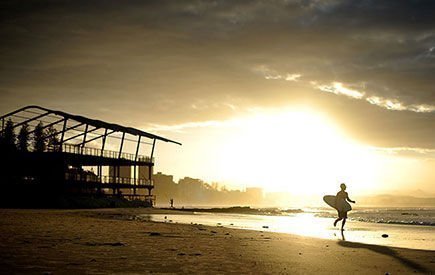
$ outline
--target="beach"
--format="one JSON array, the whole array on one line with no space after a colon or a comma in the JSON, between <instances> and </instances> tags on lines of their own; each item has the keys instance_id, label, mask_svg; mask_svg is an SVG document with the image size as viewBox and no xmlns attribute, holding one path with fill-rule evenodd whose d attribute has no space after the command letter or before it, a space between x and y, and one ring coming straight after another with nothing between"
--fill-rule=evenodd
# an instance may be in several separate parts
<instances>
[{"instance_id":1,"label":"beach","mask_svg":"<svg viewBox=\"0 0 435 275\"><path fill-rule=\"evenodd\" d=\"M1 209L0 214L0 273L5 274L17 273L50 274L78 273L95 274L120 273L134 274L155 273L198 273L281 274L342 273L371 274L386 274L435 273L435 251L388 247L346 241L322 239L296 235L263 231L244 230L214 226L147 221L138 217L148 214L183 214L176 211L140 208L136 209L53 210Z\"/></svg>"}]
</instances>

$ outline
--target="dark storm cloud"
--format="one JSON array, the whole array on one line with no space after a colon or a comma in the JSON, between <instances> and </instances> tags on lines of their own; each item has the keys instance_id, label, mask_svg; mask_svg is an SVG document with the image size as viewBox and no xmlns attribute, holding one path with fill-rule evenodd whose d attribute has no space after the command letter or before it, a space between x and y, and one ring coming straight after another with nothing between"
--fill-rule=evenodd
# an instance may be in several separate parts
<instances>
[{"instance_id":1,"label":"dark storm cloud","mask_svg":"<svg viewBox=\"0 0 435 275\"><path fill-rule=\"evenodd\" d=\"M282 106L301 103L309 104L332 115L357 137L382 146L434 148L435 122L434 112L418 113L411 106L435 106L434 78L435 64L435 1L321 1L57 1L3 1L0 5L0 76L1 94L0 109L3 113L23 105L36 104L134 125L144 125L148 123L173 124L226 118L250 106ZM329 88L335 82L342 83L343 87L363 93L364 97L357 99L338 93L325 93L318 89L319 84ZM283 76L300 75L294 82L282 79L266 79L264 68ZM405 106L402 111L386 109L388 100Z\"/></svg>"},{"instance_id":2,"label":"dark storm cloud","mask_svg":"<svg viewBox=\"0 0 435 275\"><path fill-rule=\"evenodd\" d=\"M398 30L402 31L413 30L418 30L418 31L431 29L431 25L435 22L433 9L435 8L435 2L425 0L409 1L389 1L363 0L361 1L307 1L308 5L306 5L314 10L314 22L320 23L324 26L326 25L335 27L340 26L351 31L355 28L382 30Z\"/></svg>"}]
</instances>

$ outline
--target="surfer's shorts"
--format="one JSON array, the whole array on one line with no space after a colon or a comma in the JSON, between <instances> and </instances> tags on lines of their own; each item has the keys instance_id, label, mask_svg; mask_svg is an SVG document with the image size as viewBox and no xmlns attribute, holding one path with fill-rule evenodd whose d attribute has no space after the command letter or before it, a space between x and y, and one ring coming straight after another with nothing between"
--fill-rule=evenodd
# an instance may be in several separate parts
<instances>
[{"instance_id":1,"label":"surfer's shorts","mask_svg":"<svg viewBox=\"0 0 435 275\"><path fill-rule=\"evenodd\" d=\"M347 211L338 211L338 214L339 218L347 218Z\"/></svg>"}]
</instances>

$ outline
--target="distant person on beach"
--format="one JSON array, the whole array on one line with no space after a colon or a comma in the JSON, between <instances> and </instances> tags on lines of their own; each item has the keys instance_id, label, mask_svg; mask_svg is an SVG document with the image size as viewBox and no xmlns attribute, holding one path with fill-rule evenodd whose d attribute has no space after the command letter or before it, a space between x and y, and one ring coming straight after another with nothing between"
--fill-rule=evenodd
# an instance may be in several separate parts
<instances>
[{"instance_id":1,"label":"distant person on beach","mask_svg":"<svg viewBox=\"0 0 435 275\"><path fill-rule=\"evenodd\" d=\"M356 203L356 202L350 199L347 192L344 190L346 190L346 186L343 182L340 186L341 190L337 193L335 202L336 208L338 212L338 217L334 222L334 228L340 220L342 220L342 224L341 229L344 230L344 226L346 222L347 216L347 212L350 210L347 210L347 201L351 202L352 203Z\"/></svg>"}]
</instances>

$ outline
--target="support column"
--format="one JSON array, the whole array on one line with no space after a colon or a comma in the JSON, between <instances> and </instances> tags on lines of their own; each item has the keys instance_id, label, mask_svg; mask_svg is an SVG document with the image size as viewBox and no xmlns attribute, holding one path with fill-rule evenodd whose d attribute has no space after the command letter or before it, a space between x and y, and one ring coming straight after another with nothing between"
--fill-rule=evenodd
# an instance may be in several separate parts
<instances>
[{"instance_id":1,"label":"support column","mask_svg":"<svg viewBox=\"0 0 435 275\"><path fill-rule=\"evenodd\" d=\"M156 139L154 139L153 142L151 154L150 164L151 162L149 169L149 179L151 182L152 178L152 167L154 163L153 161L153 157L156 141Z\"/></svg>"},{"instance_id":2,"label":"support column","mask_svg":"<svg viewBox=\"0 0 435 275\"><path fill-rule=\"evenodd\" d=\"M150 164L148 169L149 175L148 180L149 178L150 183L150 187L148 189L148 195L151 196L152 184L152 180L153 168L154 164L153 157L156 141L156 139L154 139L153 142L151 154ZM151 202L152 204L152 199Z\"/></svg>"},{"instance_id":3,"label":"support column","mask_svg":"<svg viewBox=\"0 0 435 275\"><path fill-rule=\"evenodd\" d=\"M121 140L120 147L118 155L118 159L120 159L122 154L122 152L125 136L125 132L123 132ZM118 178L121 180L120 175L120 166L117 167ZM120 188L117 188L117 193L119 197L120 194Z\"/></svg>"},{"instance_id":4,"label":"support column","mask_svg":"<svg viewBox=\"0 0 435 275\"><path fill-rule=\"evenodd\" d=\"M116 170L116 179L117 183L116 183L118 186L119 182L118 182L120 179L120 166L118 165L115 170ZM117 192L117 195L119 195L119 191L120 191L119 187L116 188Z\"/></svg>"},{"instance_id":5,"label":"support column","mask_svg":"<svg viewBox=\"0 0 435 275\"><path fill-rule=\"evenodd\" d=\"M125 137L125 132L123 132L121 141L120 146L118 157L119 160L121 158L123 146Z\"/></svg>"},{"instance_id":6,"label":"support column","mask_svg":"<svg viewBox=\"0 0 435 275\"><path fill-rule=\"evenodd\" d=\"M154 139L153 142L151 154L151 161L153 164L153 157L156 141L156 139Z\"/></svg>"},{"instance_id":7,"label":"support column","mask_svg":"<svg viewBox=\"0 0 435 275\"><path fill-rule=\"evenodd\" d=\"M87 124L86 123L85 130L83 140L81 147L81 154L83 154L84 146L86 142L87 132L88 134L88 129L89 125Z\"/></svg>"},{"instance_id":8,"label":"support column","mask_svg":"<svg viewBox=\"0 0 435 275\"><path fill-rule=\"evenodd\" d=\"M135 196L137 192L136 187L137 183L136 182L136 171L137 159L139 151L140 146L141 136L139 136L138 139L136 151L134 161L134 175L135 179L134 181L134 185L133 192Z\"/></svg>"},{"instance_id":9,"label":"support column","mask_svg":"<svg viewBox=\"0 0 435 275\"><path fill-rule=\"evenodd\" d=\"M101 154L100 156L103 157L105 147L106 139L108 130L106 127L105 132L105 133L103 137L102 143Z\"/></svg>"},{"instance_id":10,"label":"support column","mask_svg":"<svg viewBox=\"0 0 435 275\"><path fill-rule=\"evenodd\" d=\"M100 156L102 159L103 155L103 154L105 146L106 140L108 130L106 127L104 135L103 134L102 145ZM103 178L102 170L102 166L100 165L99 167L100 171L99 169L99 174L100 184L104 183L103 182L102 178ZM101 187L99 187L98 191L101 193Z\"/></svg>"},{"instance_id":11,"label":"support column","mask_svg":"<svg viewBox=\"0 0 435 275\"><path fill-rule=\"evenodd\" d=\"M61 137L60 144L60 151L62 152L63 150L64 140L67 124L68 119L65 119L63 125Z\"/></svg>"}]
</instances>

